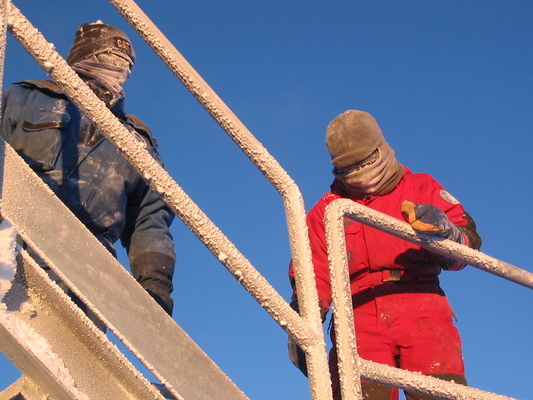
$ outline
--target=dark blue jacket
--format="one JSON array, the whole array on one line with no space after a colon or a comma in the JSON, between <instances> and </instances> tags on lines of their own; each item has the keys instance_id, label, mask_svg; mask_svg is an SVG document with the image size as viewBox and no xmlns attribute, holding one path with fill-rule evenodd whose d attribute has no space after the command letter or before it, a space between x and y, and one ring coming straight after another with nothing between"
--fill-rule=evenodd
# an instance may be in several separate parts
<instances>
[{"instance_id":1,"label":"dark blue jacket","mask_svg":"<svg viewBox=\"0 0 533 400\"><path fill-rule=\"evenodd\" d=\"M70 209L111 252L115 254L114 244L119 238L126 249L131 264L144 253L160 253L172 259L172 270L175 258L174 241L168 229L175 215L117 150L79 110L56 85L48 81L22 81L7 90L2 101L2 127L1 134ZM156 150L157 144L149 129L136 118L124 114L122 100L111 110L162 165L162 161Z\"/></svg>"}]
</instances>

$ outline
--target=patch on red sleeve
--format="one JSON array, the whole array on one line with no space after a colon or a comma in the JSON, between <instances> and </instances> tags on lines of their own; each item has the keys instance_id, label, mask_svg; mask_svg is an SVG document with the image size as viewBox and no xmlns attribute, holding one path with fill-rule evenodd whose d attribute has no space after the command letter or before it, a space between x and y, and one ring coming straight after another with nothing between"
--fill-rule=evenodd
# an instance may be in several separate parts
<instances>
[{"instance_id":1,"label":"patch on red sleeve","mask_svg":"<svg viewBox=\"0 0 533 400\"><path fill-rule=\"evenodd\" d=\"M448 192L445 190L441 190L440 193L441 197L446 201L452 204L460 204L460 202L453 196Z\"/></svg>"}]
</instances>

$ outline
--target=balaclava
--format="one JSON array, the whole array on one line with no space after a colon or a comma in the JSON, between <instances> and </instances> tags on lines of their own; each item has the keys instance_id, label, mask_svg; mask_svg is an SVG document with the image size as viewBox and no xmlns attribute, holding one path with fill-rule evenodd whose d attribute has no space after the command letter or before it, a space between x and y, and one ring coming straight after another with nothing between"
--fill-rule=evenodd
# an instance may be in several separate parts
<instances>
[{"instance_id":1,"label":"balaclava","mask_svg":"<svg viewBox=\"0 0 533 400\"><path fill-rule=\"evenodd\" d=\"M333 172L338 181L349 193L358 197L364 197L370 195L383 195L389 193L398 183L403 175L403 168L394 156L394 152L385 140L376 120L368 113L356 110L348 110L332 120L327 129L326 138L326 147L331 156L334 167Z\"/></svg>"},{"instance_id":2,"label":"balaclava","mask_svg":"<svg viewBox=\"0 0 533 400\"><path fill-rule=\"evenodd\" d=\"M74 41L66 61L93 90L99 98L111 107L123 96L123 86L130 74L135 61L135 54L130 41L123 31L98 21L94 23L85 23L78 28Z\"/></svg>"}]
</instances>

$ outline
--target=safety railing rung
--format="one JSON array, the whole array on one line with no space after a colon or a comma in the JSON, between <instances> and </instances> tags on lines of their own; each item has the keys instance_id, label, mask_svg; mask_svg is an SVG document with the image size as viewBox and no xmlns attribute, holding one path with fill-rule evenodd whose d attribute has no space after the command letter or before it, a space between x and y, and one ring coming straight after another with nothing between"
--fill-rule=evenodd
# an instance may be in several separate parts
<instances>
[{"instance_id":1,"label":"safety railing rung","mask_svg":"<svg viewBox=\"0 0 533 400\"><path fill-rule=\"evenodd\" d=\"M294 312L282 297L169 175L131 135L36 29L9 0L4 0L1 7L3 28L0 39L0 51L4 56L6 27L50 77L95 124L187 226L268 313L306 352L312 400L328 400L332 398L325 343L320 317L303 200L296 183L193 68L135 2L131 0L113 0L109 1L277 190L284 201L301 315ZM409 225L348 200L337 200L328 207L326 221L335 311L335 326L338 342L342 397L351 400L362 398L360 377L444 399L462 399L507 400L511 398L466 387L363 360L357 355L346 257L342 219L346 216L424 247L529 288L533 288L533 274L469 248L452 242L414 233ZM2 188L8 192L7 202L2 199L2 216L13 216L22 237L36 248L45 260L50 257L51 264L76 293L87 302L116 335L177 398L185 391L191 396L186 399L205 398L205 392L189 392L184 383L172 375L174 366L168 354L153 354L149 346L141 341L128 325L130 316L127 312L123 315L108 304L109 298L97 293L84 280L73 260L58 254L44 236L34 234L29 222L34 216L22 213L22 205L9 198L9 190L14 191L12 180L6 187L4 178ZM146 293L134 285L130 290L149 302L140 304L148 314L154 313L166 332L180 338L177 348L188 354L180 345L190 346L196 355L201 353L182 331L160 310L154 310ZM210 384L217 382L224 387L232 400L247 398L207 357L198 356L204 369L217 379L203 382L190 380L195 389L204 384L209 393L214 393ZM93 250L114 266L110 269L120 284L130 284L117 262L89 247L89 255ZM13 150L2 141L4 168L12 168ZM11 169L11 174L25 173L23 166L20 171ZM50 212L58 211L62 206L55 204ZM29 209L38 213L37 207L26 204ZM58 218L74 218L67 212ZM0 57L0 68L2 74L4 57Z\"/></svg>"},{"instance_id":2,"label":"safety railing rung","mask_svg":"<svg viewBox=\"0 0 533 400\"><path fill-rule=\"evenodd\" d=\"M409 224L348 199L336 199L327 206L324 219L325 224L333 302L335 311L335 328L341 388L343 399L362 399L359 381L362 378L389 385L448 400L462 399L483 400L511 400L512 398L448 382L361 359L357 352L354 322L344 227L344 217L349 218L417 244L432 251L472 265L484 270L528 287L533 288L533 274L488 256L480 252L446 239L415 232Z\"/></svg>"},{"instance_id":3,"label":"safety railing rung","mask_svg":"<svg viewBox=\"0 0 533 400\"><path fill-rule=\"evenodd\" d=\"M127 131L70 68L56 51L11 2L8 8L8 17L11 33L37 62L71 99L98 127L103 133L120 151L191 230L211 251L217 258L238 280L270 315L304 348L309 352L308 357L309 376L313 387L311 391L313 399L330 399L331 395L325 346L317 307L316 292L309 250L303 203L301 196L295 184L261 145L246 129L244 134L233 136L237 143L251 143L242 147L249 154L260 155L253 160L256 165L261 165L265 176L276 177L276 187L285 197L293 257L302 299L301 311L303 318L293 311L285 301L181 189L159 164L135 141ZM222 127L233 127L238 119L226 116ZM218 99L217 95L202 93L201 99ZM145 22L149 19L136 7L135 14L144 16L138 21ZM147 25L140 32L152 32ZM174 49L170 42L165 42L166 47ZM134 2L126 2L131 6Z\"/></svg>"}]
</instances>

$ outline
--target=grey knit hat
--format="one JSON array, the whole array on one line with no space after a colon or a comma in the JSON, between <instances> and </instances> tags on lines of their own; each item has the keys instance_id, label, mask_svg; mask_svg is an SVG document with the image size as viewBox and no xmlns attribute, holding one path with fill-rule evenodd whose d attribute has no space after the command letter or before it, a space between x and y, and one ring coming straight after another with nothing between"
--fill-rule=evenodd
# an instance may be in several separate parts
<instances>
[{"instance_id":1,"label":"grey knit hat","mask_svg":"<svg viewBox=\"0 0 533 400\"><path fill-rule=\"evenodd\" d=\"M135 53L128 37L124 32L110 25L104 24L101 20L93 23L84 23L77 30L74 41L67 58L67 62L70 66L81 60L103 53L112 53L120 55L129 60L132 68L135 61Z\"/></svg>"}]
</instances>

